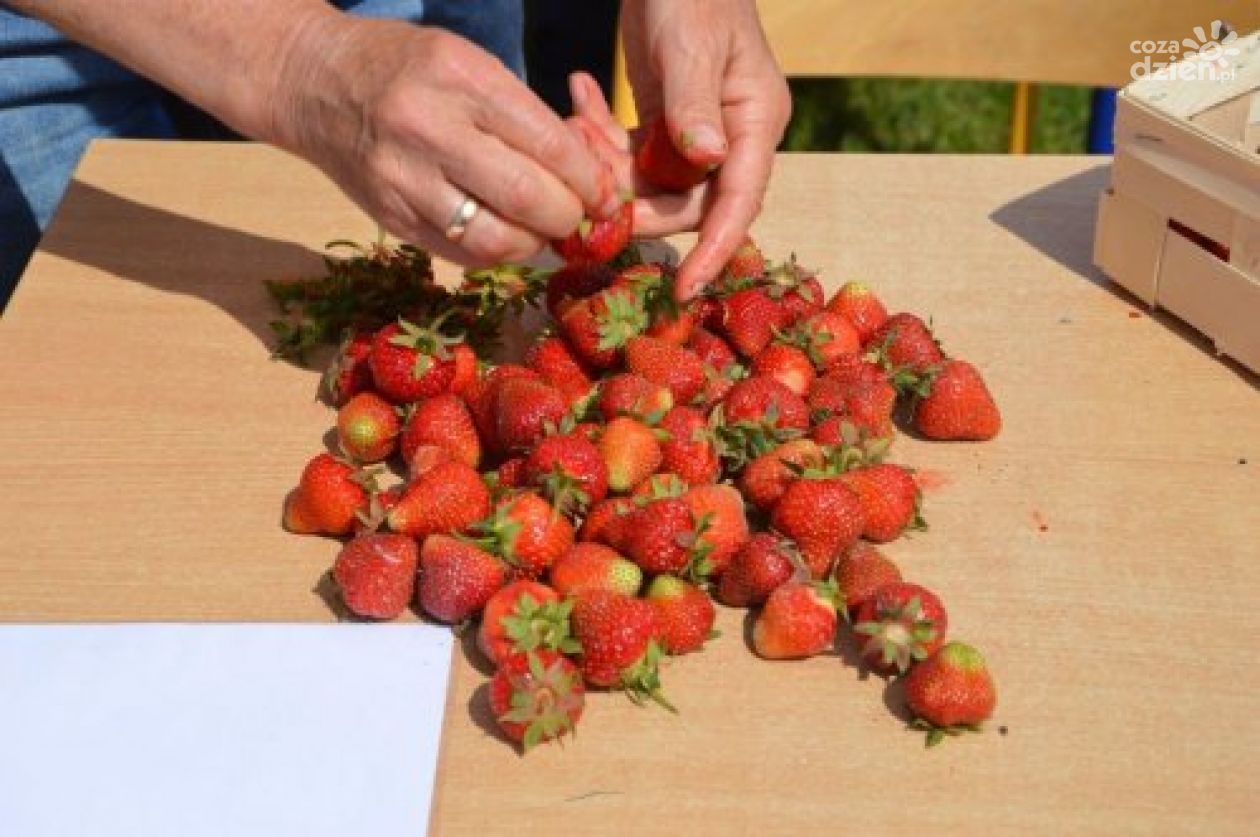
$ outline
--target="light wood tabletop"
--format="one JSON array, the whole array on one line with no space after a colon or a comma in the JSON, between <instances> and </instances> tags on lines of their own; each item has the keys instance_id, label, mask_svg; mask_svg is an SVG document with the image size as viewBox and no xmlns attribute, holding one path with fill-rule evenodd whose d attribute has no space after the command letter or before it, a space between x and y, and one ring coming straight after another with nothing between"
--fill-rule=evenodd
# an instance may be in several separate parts
<instances>
[{"instance_id":1,"label":"light wood tabletop","mask_svg":"<svg viewBox=\"0 0 1260 837\"><path fill-rule=\"evenodd\" d=\"M927 470L938 484L925 501L931 530L888 549L908 575L938 590L950 611L951 632L985 651L1000 686L1000 704L989 731L928 751L888 706L885 685L834 656L777 665L756 660L742 642L741 612L721 611L722 636L703 654L671 661L662 677L679 715L634 707L620 694L593 696L576 741L522 757L487 731L482 672L457 653L446 720L435 821L439 834L529 830L536 833L830 833L850 828L881 832L1249 832L1260 813L1260 670L1251 662L1260 626L1260 386L1183 327L1115 290L1089 265L1096 200L1108 177L1106 158L794 156L780 158L756 237L772 255L795 252L831 285L860 276L895 308L930 314L947 349L980 365L1004 411L1004 432L994 443L945 445L898 439L892 458ZM270 360L264 279L313 273L323 241L374 236L374 226L312 168L262 146L109 142L94 144L0 326L0 508L7 525L0 553L0 621L233 620L326 621L334 616L314 589L337 549L335 541L286 535L279 526L280 501L331 425L332 412L314 400L317 373Z\"/></svg>"}]
</instances>

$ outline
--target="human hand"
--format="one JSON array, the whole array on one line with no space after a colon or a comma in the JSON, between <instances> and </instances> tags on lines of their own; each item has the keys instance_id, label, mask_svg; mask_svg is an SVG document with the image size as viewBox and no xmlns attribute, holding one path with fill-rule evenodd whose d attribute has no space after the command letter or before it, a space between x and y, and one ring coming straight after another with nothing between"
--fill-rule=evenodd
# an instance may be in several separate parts
<instances>
[{"instance_id":1,"label":"human hand","mask_svg":"<svg viewBox=\"0 0 1260 837\"><path fill-rule=\"evenodd\" d=\"M553 239L566 237L586 214L602 218L621 203L611 173L572 126L567 126L496 59L468 41L444 31L395 22L355 18L338 14L323 15L292 41L272 113L270 140L315 163L389 232L464 264L486 264L526 260ZM444 232L466 195L482 204L458 243L447 241Z\"/></svg>"},{"instance_id":2,"label":"human hand","mask_svg":"<svg viewBox=\"0 0 1260 837\"><path fill-rule=\"evenodd\" d=\"M699 226L699 242L680 264L676 288L680 298L690 298L716 277L739 245L761 208L776 149L790 116L791 102L787 86L764 37L753 0L629 0L623 5L621 23L628 72L642 126L663 115L684 156L698 165L722 164L720 169L704 184L684 194L655 194L641 184L635 222L636 235L663 235ZM684 133L689 141L684 149L678 141Z\"/></svg>"}]
</instances>

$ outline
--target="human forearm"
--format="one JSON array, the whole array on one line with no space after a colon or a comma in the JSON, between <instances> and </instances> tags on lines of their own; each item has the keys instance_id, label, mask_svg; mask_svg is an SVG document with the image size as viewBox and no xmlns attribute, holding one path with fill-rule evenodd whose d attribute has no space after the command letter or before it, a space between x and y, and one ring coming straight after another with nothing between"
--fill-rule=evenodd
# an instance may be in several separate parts
<instances>
[{"instance_id":1,"label":"human forearm","mask_svg":"<svg viewBox=\"0 0 1260 837\"><path fill-rule=\"evenodd\" d=\"M278 141L273 105L294 45L308 38L308 32L340 14L323 0L126 0L7 0L17 10L46 21L71 38L109 56L208 111L239 132L258 139Z\"/></svg>"}]
</instances>

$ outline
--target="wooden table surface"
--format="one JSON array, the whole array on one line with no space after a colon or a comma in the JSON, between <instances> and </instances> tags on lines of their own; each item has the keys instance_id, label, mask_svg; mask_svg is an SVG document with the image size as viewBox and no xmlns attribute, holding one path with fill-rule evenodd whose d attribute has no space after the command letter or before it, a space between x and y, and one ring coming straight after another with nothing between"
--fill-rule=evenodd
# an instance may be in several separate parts
<instances>
[{"instance_id":1,"label":"wooden table surface","mask_svg":"<svg viewBox=\"0 0 1260 837\"><path fill-rule=\"evenodd\" d=\"M1249 831L1260 812L1260 671L1251 660L1260 624L1260 401L1257 383L1172 320L1148 315L1089 266L1095 201L1108 176L1102 158L791 156L780 160L756 237L772 255L794 251L832 284L857 276L874 284L891 306L932 315L946 347L982 367L1005 413L1004 434L990 445L929 445L901 438L893 457L944 477L925 505L932 530L889 548L908 574L939 591L951 612L951 632L985 650L1001 689L991 731L928 752L886 705L885 685L832 656L779 665L757 661L741 642L741 613L721 612L722 637L705 654L671 662L663 678L680 716L636 708L618 694L593 698L576 742L521 758L487 731L480 672L458 654L450 693L435 817L436 831L752 833L874 831ZM337 550L334 541L285 535L278 523L281 499L331 424L332 412L314 400L317 373L267 359L269 307L260 280L311 273L327 239L373 236L373 226L311 168L264 147L107 142L94 145L0 326L0 509L9 525L0 550L0 619L7 621L118 620L330 620L331 612L313 589Z\"/></svg>"}]
</instances>

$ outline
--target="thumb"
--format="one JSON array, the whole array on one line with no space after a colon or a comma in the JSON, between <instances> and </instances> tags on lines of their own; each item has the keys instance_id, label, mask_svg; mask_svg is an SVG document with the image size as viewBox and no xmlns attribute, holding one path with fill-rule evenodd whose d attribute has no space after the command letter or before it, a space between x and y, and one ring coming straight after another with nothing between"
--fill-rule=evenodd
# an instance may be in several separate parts
<instances>
[{"instance_id":1,"label":"thumb","mask_svg":"<svg viewBox=\"0 0 1260 837\"><path fill-rule=\"evenodd\" d=\"M728 144L723 125L721 102L723 68L720 62L709 57L675 50L662 68L662 87L664 115L670 136L678 150L692 163L706 166L723 163L728 151Z\"/></svg>"}]
</instances>

